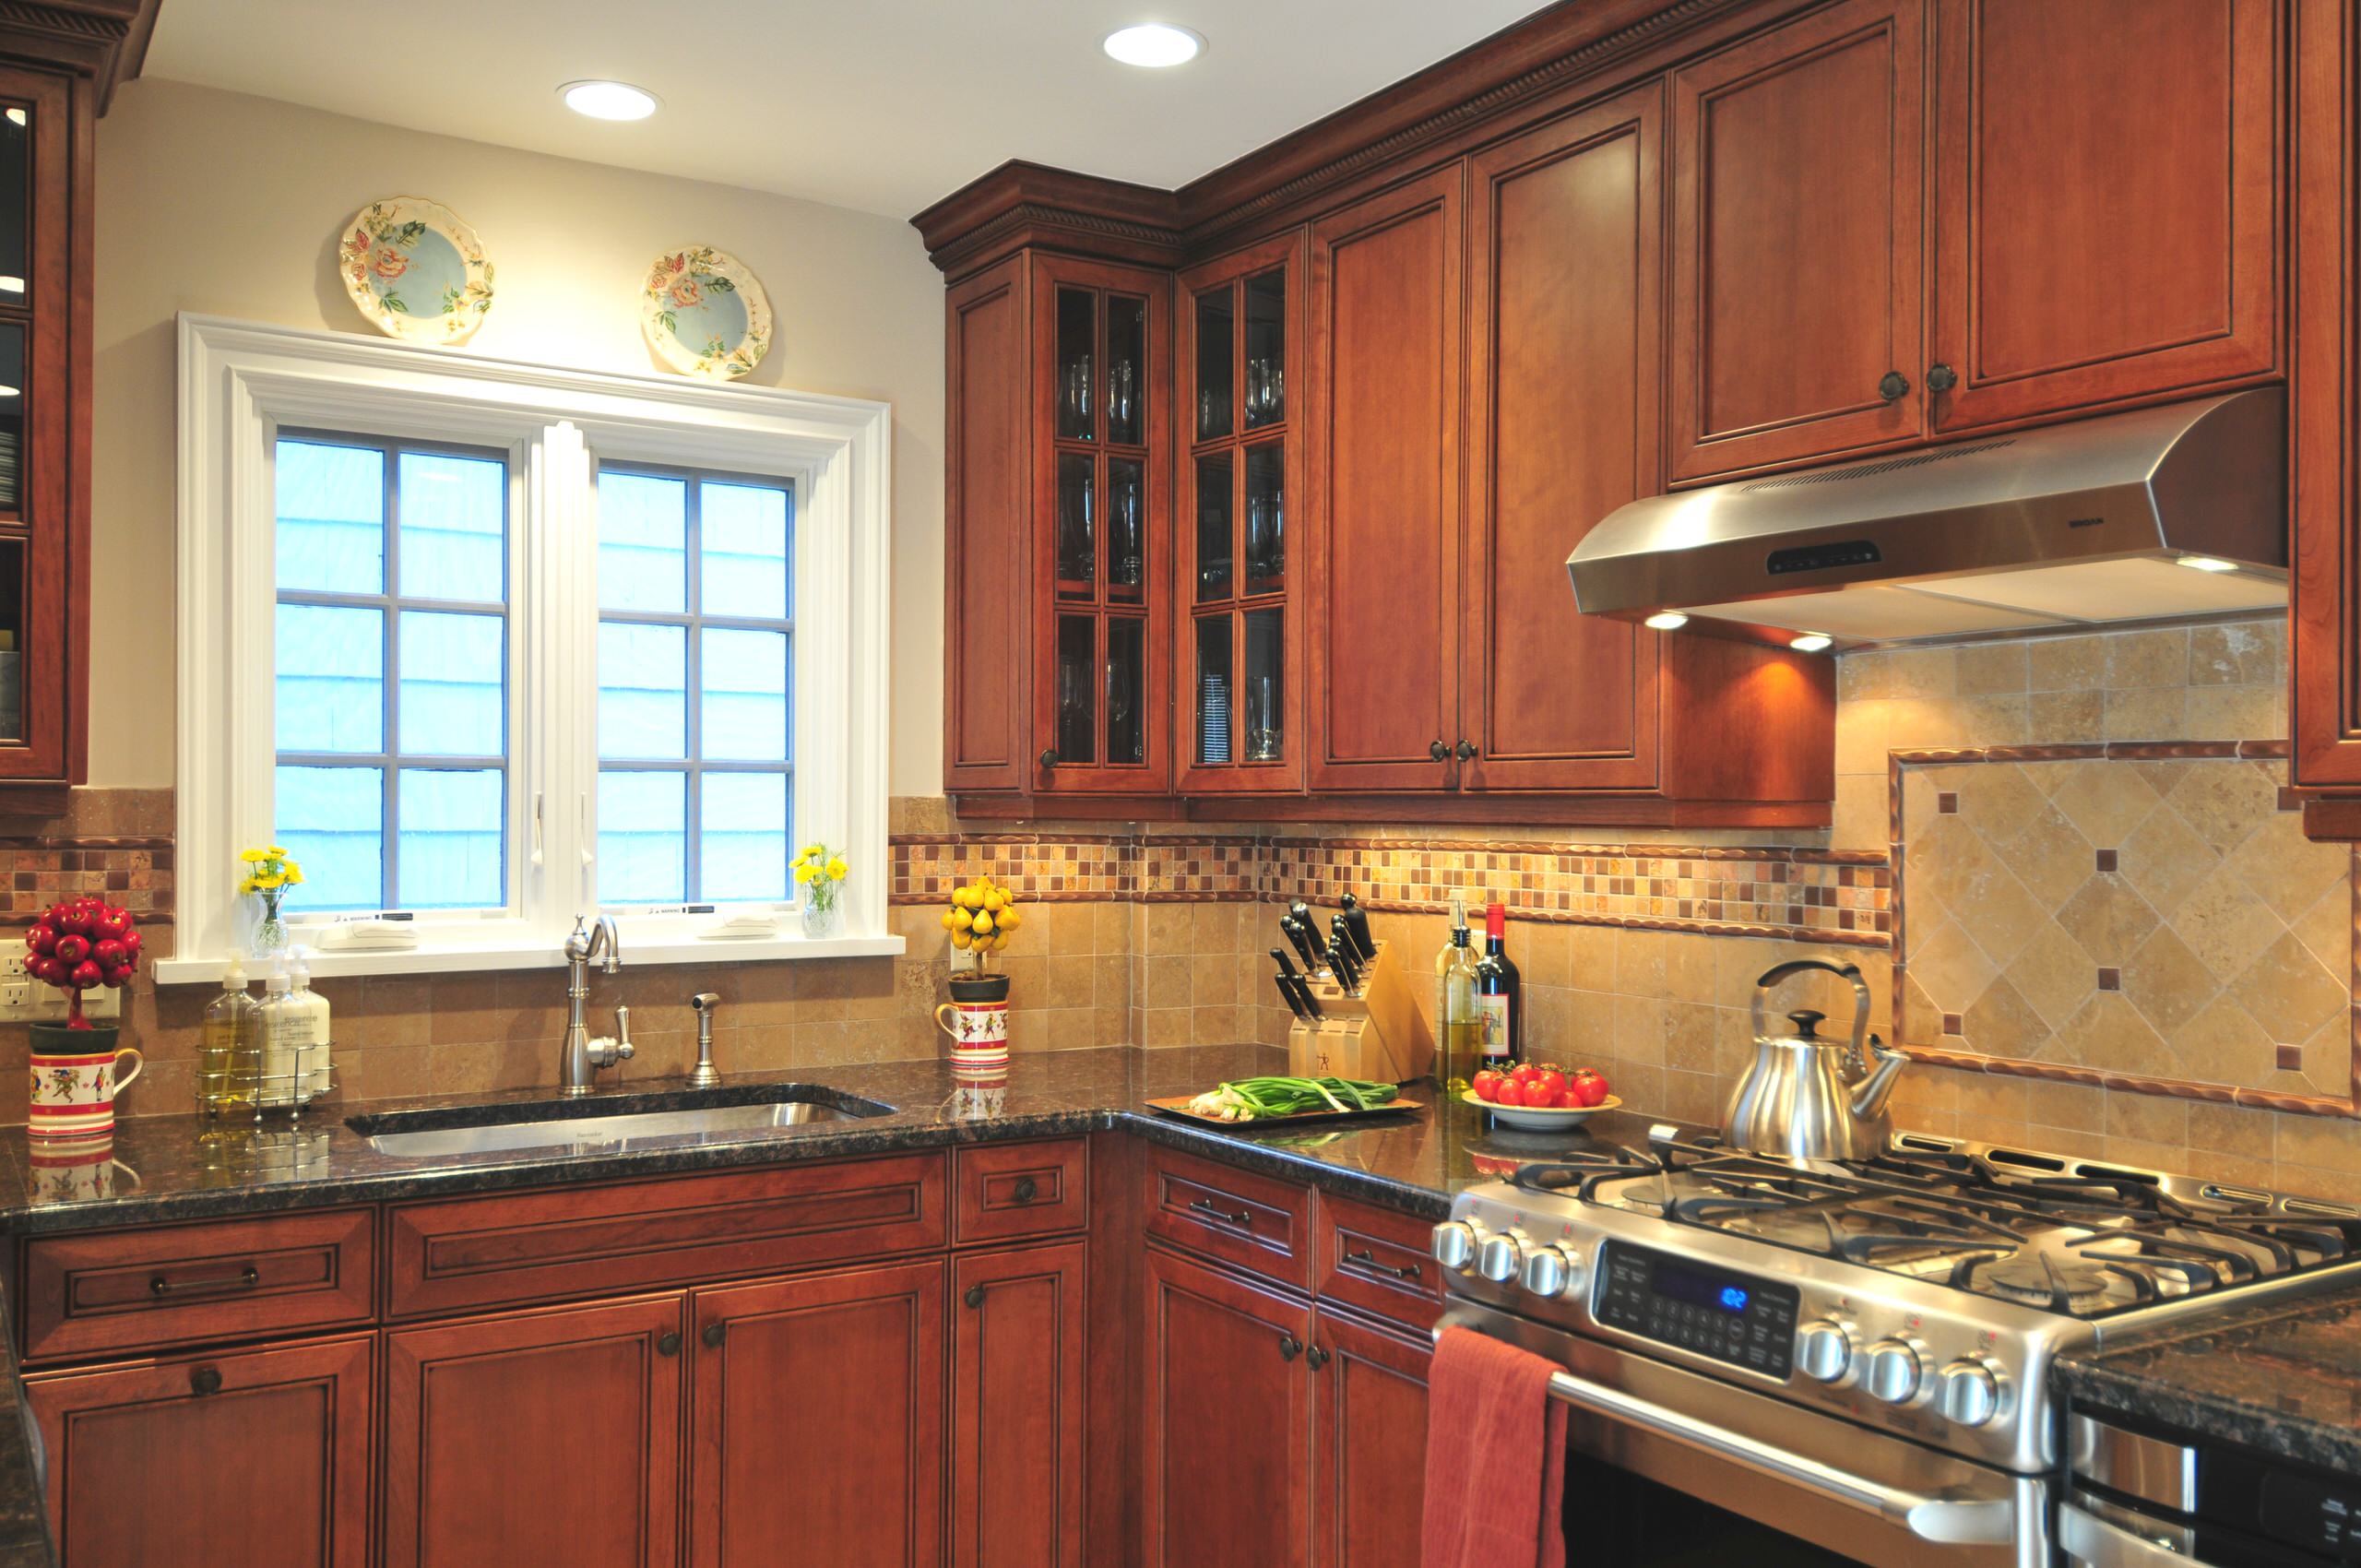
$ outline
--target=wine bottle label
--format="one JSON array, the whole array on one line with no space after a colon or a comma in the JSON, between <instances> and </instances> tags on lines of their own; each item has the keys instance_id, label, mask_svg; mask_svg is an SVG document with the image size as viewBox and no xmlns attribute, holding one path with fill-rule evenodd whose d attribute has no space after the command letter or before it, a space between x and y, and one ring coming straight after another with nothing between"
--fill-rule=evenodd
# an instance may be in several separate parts
<instances>
[{"instance_id":1,"label":"wine bottle label","mask_svg":"<svg viewBox=\"0 0 2361 1568\"><path fill-rule=\"evenodd\" d=\"M1483 994L1477 998L1483 1028L1482 1053L1488 1056L1504 1056L1510 1053L1512 1037L1510 1013L1511 998L1505 994Z\"/></svg>"}]
</instances>

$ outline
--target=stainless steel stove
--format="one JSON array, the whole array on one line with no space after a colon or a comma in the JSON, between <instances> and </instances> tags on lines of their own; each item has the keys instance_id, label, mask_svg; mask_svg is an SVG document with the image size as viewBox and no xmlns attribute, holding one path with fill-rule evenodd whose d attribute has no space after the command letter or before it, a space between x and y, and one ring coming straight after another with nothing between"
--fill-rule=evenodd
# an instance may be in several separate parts
<instances>
[{"instance_id":1,"label":"stainless steel stove","mask_svg":"<svg viewBox=\"0 0 2361 1568\"><path fill-rule=\"evenodd\" d=\"M1561 1364L1552 1389L1578 1410L1570 1436L1578 1461L1657 1481L1828 1560L1877 1563L1987 1562L2048 1568L2050 1484L2059 1458L2058 1426L2045 1390L2049 1362L2063 1350L2261 1292L2295 1292L2348 1280L2361 1268L2361 1210L2127 1168L1920 1134L1896 1135L1879 1158L1805 1168L1679 1139L1660 1127L1645 1146L1570 1154L1463 1194L1432 1239L1452 1295L1445 1320L1522 1344Z\"/></svg>"}]
</instances>

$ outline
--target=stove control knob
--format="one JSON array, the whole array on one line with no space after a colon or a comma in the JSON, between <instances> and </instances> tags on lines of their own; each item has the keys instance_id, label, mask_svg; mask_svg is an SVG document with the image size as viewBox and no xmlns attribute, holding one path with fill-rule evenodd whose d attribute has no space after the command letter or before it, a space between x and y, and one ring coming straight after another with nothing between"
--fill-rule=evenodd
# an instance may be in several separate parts
<instances>
[{"instance_id":1,"label":"stove control knob","mask_svg":"<svg viewBox=\"0 0 2361 1568\"><path fill-rule=\"evenodd\" d=\"M1585 1268L1579 1256L1570 1254L1558 1245L1545 1243L1536 1246L1525 1257L1522 1265L1521 1281L1525 1290L1535 1295L1550 1299L1579 1292L1584 1281Z\"/></svg>"},{"instance_id":2,"label":"stove control knob","mask_svg":"<svg viewBox=\"0 0 2361 1568\"><path fill-rule=\"evenodd\" d=\"M1827 1384L1838 1383L1853 1369L1854 1347L1852 1337L1845 1324L1823 1318L1805 1324L1797 1334L1796 1362L1808 1376Z\"/></svg>"},{"instance_id":3,"label":"stove control knob","mask_svg":"<svg viewBox=\"0 0 2361 1568\"><path fill-rule=\"evenodd\" d=\"M1525 1252L1521 1240L1513 1231L1495 1234L1484 1238L1477 1251L1477 1270L1484 1278L1499 1284L1508 1284L1517 1279Z\"/></svg>"},{"instance_id":4,"label":"stove control knob","mask_svg":"<svg viewBox=\"0 0 2361 1568\"><path fill-rule=\"evenodd\" d=\"M1465 1272L1474 1264L1483 1233L1483 1228L1476 1221L1451 1220L1435 1225L1431 1235L1430 1251L1433 1257L1445 1267L1459 1272Z\"/></svg>"},{"instance_id":5,"label":"stove control knob","mask_svg":"<svg viewBox=\"0 0 2361 1568\"><path fill-rule=\"evenodd\" d=\"M1945 1419L1959 1425L1972 1428L1984 1426L1999 1416L2008 1386L2005 1374L1987 1361L1973 1359L1954 1360L1942 1368L1939 1377L1938 1406Z\"/></svg>"},{"instance_id":6,"label":"stove control knob","mask_svg":"<svg viewBox=\"0 0 2361 1568\"><path fill-rule=\"evenodd\" d=\"M1872 1345L1868 1352L1865 1383L1869 1393L1880 1399L1897 1406L1910 1404L1918 1395L1924 1372L1921 1352L1913 1343L1899 1339L1885 1339Z\"/></svg>"}]
</instances>

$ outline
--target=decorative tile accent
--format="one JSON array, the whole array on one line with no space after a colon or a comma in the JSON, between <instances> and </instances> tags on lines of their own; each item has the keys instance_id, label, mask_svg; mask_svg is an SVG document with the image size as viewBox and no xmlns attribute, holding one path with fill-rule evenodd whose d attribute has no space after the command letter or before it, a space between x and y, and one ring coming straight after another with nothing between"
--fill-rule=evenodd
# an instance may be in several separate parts
<instances>
[{"instance_id":1,"label":"decorative tile accent","mask_svg":"<svg viewBox=\"0 0 2361 1568\"><path fill-rule=\"evenodd\" d=\"M35 836L0 838L0 889L5 889L5 906L0 906L0 931L28 928L42 910L63 898L85 893L99 894L125 909L144 925L170 922L172 919L174 849L172 837Z\"/></svg>"}]
</instances>

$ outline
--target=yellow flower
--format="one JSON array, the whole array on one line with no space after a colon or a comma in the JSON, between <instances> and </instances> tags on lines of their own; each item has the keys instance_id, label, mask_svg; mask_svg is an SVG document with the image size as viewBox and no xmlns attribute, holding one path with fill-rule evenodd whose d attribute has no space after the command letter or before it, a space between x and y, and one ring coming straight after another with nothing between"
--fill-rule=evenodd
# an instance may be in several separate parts
<instances>
[{"instance_id":1,"label":"yellow flower","mask_svg":"<svg viewBox=\"0 0 2361 1568\"><path fill-rule=\"evenodd\" d=\"M268 853L274 857L284 858L289 852L282 847L274 845L269 847Z\"/></svg>"},{"instance_id":2,"label":"yellow flower","mask_svg":"<svg viewBox=\"0 0 2361 1568\"><path fill-rule=\"evenodd\" d=\"M812 879L812 869L807 865L799 865L794 868L794 880L800 884L808 884Z\"/></svg>"},{"instance_id":3,"label":"yellow flower","mask_svg":"<svg viewBox=\"0 0 2361 1568\"><path fill-rule=\"evenodd\" d=\"M807 864L808 855L800 852L790 862L792 868L801 868Z\"/></svg>"},{"instance_id":4,"label":"yellow flower","mask_svg":"<svg viewBox=\"0 0 2361 1568\"><path fill-rule=\"evenodd\" d=\"M829 877L834 880L841 881L847 876L848 870L848 862L840 856L834 856L827 861L825 869Z\"/></svg>"},{"instance_id":5,"label":"yellow flower","mask_svg":"<svg viewBox=\"0 0 2361 1568\"><path fill-rule=\"evenodd\" d=\"M248 849L241 852L241 859L247 863L257 863L267 858L267 852L261 849Z\"/></svg>"},{"instance_id":6,"label":"yellow flower","mask_svg":"<svg viewBox=\"0 0 2361 1568\"><path fill-rule=\"evenodd\" d=\"M285 878L288 883L301 885L304 880L299 866L291 861L286 864Z\"/></svg>"}]
</instances>

